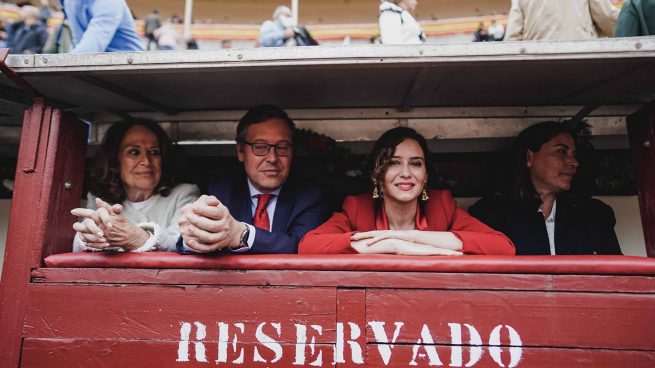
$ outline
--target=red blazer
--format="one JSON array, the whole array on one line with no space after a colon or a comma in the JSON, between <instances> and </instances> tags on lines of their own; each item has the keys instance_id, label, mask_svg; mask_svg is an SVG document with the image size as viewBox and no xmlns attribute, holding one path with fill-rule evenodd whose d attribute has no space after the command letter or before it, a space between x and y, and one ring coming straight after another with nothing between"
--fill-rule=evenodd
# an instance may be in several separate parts
<instances>
[{"instance_id":1,"label":"red blazer","mask_svg":"<svg viewBox=\"0 0 655 368\"><path fill-rule=\"evenodd\" d=\"M463 253L468 254L515 255L515 249L510 239L503 234L489 227L470 215L464 210L457 207L455 201L448 190L428 190L430 199L422 203L423 209L428 225L426 231L450 231L463 242ZM299 244L298 252L303 254L357 253L350 245L350 238L353 233L384 229L376 229L375 220L375 201L369 192L361 195L347 197L344 201L342 212L335 212L329 220L317 228L307 233Z\"/></svg>"}]
</instances>

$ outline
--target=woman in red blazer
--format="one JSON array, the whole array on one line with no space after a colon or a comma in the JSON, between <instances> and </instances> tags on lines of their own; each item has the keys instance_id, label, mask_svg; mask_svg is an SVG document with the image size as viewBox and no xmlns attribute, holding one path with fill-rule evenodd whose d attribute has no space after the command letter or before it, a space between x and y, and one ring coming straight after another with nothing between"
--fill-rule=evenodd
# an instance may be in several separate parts
<instances>
[{"instance_id":1,"label":"woman in red blazer","mask_svg":"<svg viewBox=\"0 0 655 368\"><path fill-rule=\"evenodd\" d=\"M426 187L428 178L426 158L429 154L425 138L411 128L399 127L385 132L376 143L373 152L375 165L372 178L374 188L372 193L346 197L342 212L337 212L326 222L314 230L307 233L299 245L299 253L384 253L410 255L451 255L476 254L515 255L514 245L505 235L492 229L459 208L448 190L433 190Z\"/></svg>"}]
</instances>

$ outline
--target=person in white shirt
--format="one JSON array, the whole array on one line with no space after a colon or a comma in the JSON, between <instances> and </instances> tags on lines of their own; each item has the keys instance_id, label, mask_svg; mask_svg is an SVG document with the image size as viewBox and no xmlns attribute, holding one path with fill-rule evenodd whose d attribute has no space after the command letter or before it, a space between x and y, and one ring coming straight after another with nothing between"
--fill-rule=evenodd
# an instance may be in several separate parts
<instances>
[{"instance_id":1,"label":"person in white shirt","mask_svg":"<svg viewBox=\"0 0 655 368\"><path fill-rule=\"evenodd\" d=\"M503 25L499 24L496 20L492 20L488 28L488 34L492 41L499 41L503 40L505 32L505 29Z\"/></svg>"},{"instance_id":2,"label":"person in white shirt","mask_svg":"<svg viewBox=\"0 0 655 368\"><path fill-rule=\"evenodd\" d=\"M412 14L415 10L417 5L417 0L391 0L389 1L382 1L380 8L379 24L380 30L380 39L382 44L420 44L425 42L425 36L421 29L420 25L415 19Z\"/></svg>"},{"instance_id":3,"label":"person in white shirt","mask_svg":"<svg viewBox=\"0 0 655 368\"><path fill-rule=\"evenodd\" d=\"M90 190L87 199L87 208L75 208L70 212L81 219L72 225L76 233L72 251L101 251L105 250L138 252L153 251L175 251L179 233L177 223L181 208L197 199L200 194L198 188L193 184L178 184L170 140L160 126L153 122L145 120L131 120L114 124L107 132L91 173Z\"/></svg>"}]
</instances>

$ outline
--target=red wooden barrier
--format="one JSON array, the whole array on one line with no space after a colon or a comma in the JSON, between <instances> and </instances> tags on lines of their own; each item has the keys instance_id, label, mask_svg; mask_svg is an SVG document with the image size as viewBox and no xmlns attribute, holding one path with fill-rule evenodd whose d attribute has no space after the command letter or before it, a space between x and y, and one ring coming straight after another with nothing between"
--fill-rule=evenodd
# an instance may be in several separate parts
<instances>
[{"instance_id":1,"label":"red wooden barrier","mask_svg":"<svg viewBox=\"0 0 655 368\"><path fill-rule=\"evenodd\" d=\"M655 257L655 172L654 168L655 156L655 101L627 118L627 124L633 161L635 165L635 172L637 188L647 253L649 257Z\"/></svg>"},{"instance_id":2,"label":"red wooden barrier","mask_svg":"<svg viewBox=\"0 0 655 368\"><path fill-rule=\"evenodd\" d=\"M82 188L82 178L88 127L71 115L45 105L43 98L36 98L34 105L25 112L21 142L18 159L14 193L12 203L0 291L0 325L2 329L0 344L3 348L3 358L0 362L1 367L17 367L20 357L22 325L31 270L40 266L44 256L69 251L72 240L70 225L75 219L68 211L79 204Z\"/></svg>"},{"instance_id":3,"label":"red wooden barrier","mask_svg":"<svg viewBox=\"0 0 655 368\"><path fill-rule=\"evenodd\" d=\"M122 366L157 367L290 367L295 366L348 367L427 366L474 367L580 367L653 366L655 358L655 260L632 257L595 256L579 257L420 257L336 255L330 256L254 256L200 257L161 253L112 255L92 254L60 254L46 258L46 264L58 266L33 270L23 326L22 367ZM158 269L158 262L173 264L175 259L189 269ZM379 270L362 270L373 262ZM123 268L138 263L142 268Z\"/></svg>"}]
</instances>

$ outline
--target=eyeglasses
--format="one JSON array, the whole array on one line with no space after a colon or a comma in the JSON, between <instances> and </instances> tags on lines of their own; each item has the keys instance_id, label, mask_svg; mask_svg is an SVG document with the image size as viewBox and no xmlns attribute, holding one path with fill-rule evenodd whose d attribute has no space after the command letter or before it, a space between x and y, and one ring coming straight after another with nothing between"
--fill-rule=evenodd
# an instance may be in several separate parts
<instances>
[{"instance_id":1,"label":"eyeglasses","mask_svg":"<svg viewBox=\"0 0 655 368\"><path fill-rule=\"evenodd\" d=\"M292 153L292 144L286 141L279 142L275 144L270 144L262 142L252 142L242 141L242 143L251 146L252 151L254 155L259 156L265 156L269 153L271 148L274 147L275 151L278 156L290 156Z\"/></svg>"}]
</instances>

